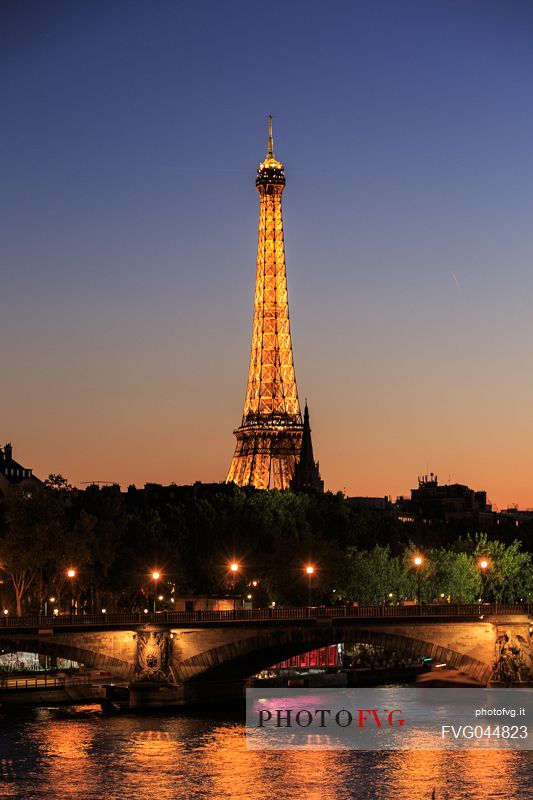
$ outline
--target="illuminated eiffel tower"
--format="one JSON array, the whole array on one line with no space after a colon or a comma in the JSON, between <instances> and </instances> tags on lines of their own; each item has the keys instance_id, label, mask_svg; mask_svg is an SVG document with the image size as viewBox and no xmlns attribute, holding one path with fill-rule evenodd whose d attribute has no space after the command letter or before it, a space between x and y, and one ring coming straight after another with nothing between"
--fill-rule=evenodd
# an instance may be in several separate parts
<instances>
[{"instance_id":1,"label":"illuminated eiffel tower","mask_svg":"<svg viewBox=\"0 0 533 800\"><path fill-rule=\"evenodd\" d=\"M257 172L256 185L260 198L255 299L251 352L247 387L241 426L234 431L237 442L227 480L241 486L253 486L260 489L288 489L293 478L301 447L303 427L294 372L288 305L281 198L286 183L283 164L276 160L273 152L272 117L269 117L268 153Z\"/></svg>"}]
</instances>

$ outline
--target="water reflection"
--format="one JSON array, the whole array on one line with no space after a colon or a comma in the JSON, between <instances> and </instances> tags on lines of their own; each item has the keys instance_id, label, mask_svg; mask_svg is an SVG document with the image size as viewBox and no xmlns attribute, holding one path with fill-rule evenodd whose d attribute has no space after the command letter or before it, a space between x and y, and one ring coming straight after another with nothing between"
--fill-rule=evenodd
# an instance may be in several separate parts
<instances>
[{"instance_id":1,"label":"water reflection","mask_svg":"<svg viewBox=\"0 0 533 800\"><path fill-rule=\"evenodd\" d=\"M37 719L27 732L33 751L38 754L34 768L29 775L38 775L43 791L52 791L54 786L61 785L65 793L74 793L87 784L93 782L88 756L88 752L93 735L90 727L85 724L83 718L70 720L67 726L62 720L54 718L54 713L43 709L37 715Z\"/></svg>"},{"instance_id":2,"label":"water reflection","mask_svg":"<svg viewBox=\"0 0 533 800\"><path fill-rule=\"evenodd\" d=\"M400 800L406 797L429 798L435 787L438 800L469 800L475 799L493 800L531 797L533 786L533 761L531 752L493 751L410 751L390 753L386 763L390 779L382 795L383 800Z\"/></svg>"},{"instance_id":3,"label":"water reflection","mask_svg":"<svg viewBox=\"0 0 533 800\"><path fill-rule=\"evenodd\" d=\"M0 729L0 765L0 798L25 798L29 800L131 800L255 800L259 798L278 800L429 800L434 787L440 800L527 800L533 793L533 752L490 751L478 752L413 751L377 752L321 751L246 751L243 723L199 716L169 715L106 717L90 709L77 708L66 711L42 710L4 720Z\"/></svg>"}]
</instances>

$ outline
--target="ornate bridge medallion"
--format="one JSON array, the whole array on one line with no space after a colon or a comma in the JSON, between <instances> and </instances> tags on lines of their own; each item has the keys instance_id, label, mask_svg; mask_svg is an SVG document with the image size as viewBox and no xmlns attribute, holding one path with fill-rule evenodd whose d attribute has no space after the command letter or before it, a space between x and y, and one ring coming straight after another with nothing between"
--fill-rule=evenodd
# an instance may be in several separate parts
<instances>
[{"instance_id":1,"label":"ornate bridge medallion","mask_svg":"<svg viewBox=\"0 0 533 800\"><path fill-rule=\"evenodd\" d=\"M168 629L155 626L147 626L137 633L137 653L134 682L163 682L168 683L172 681L172 677L170 669L170 633Z\"/></svg>"}]
</instances>

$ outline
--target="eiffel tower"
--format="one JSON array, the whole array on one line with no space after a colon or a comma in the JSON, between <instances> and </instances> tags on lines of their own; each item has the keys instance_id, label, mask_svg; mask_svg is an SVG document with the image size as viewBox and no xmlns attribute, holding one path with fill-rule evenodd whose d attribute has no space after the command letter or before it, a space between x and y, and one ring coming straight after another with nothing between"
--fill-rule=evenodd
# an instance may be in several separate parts
<instances>
[{"instance_id":1,"label":"eiffel tower","mask_svg":"<svg viewBox=\"0 0 533 800\"><path fill-rule=\"evenodd\" d=\"M290 330L282 214L282 194L286 183L283 165L273 155L272 116L269 116L268 152L257 173L256 185L260 198L254 315L250 361L243 415L240 427L234 431L237 441L227 480L241 486L253 486L260 489L288 489L293 478L301 447L303 426L295 378Z\"/></svg>"}]
</instances>

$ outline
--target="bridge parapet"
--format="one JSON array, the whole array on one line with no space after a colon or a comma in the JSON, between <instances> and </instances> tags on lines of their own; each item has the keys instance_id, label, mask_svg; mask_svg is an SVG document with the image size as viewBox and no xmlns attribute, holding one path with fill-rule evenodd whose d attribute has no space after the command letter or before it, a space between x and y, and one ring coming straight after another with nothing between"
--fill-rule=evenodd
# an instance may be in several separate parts
<instances>
[{"instance_id":1,"label":"bridge parapet","mask_svg":"<svg viewBox=\"0 0 533 800\"><path fill-rule=\"evenodd\" d=\"M226 623L266 623L303 620L378 619L399 619L406 620L447 618L452 620L485 619L493 617L533 619L533 604L520 604L477 603L469 604L402 605L313 607L250 609L240 609L228 611L203 611L183 612L167 611L144 613L139 612L50 616L29 615L18 617L5 616L0 619L0 630L36 629L51 630L57 628L137 626L150 624L175 625L216 625Z\"/></svg>"}]
</instances>

